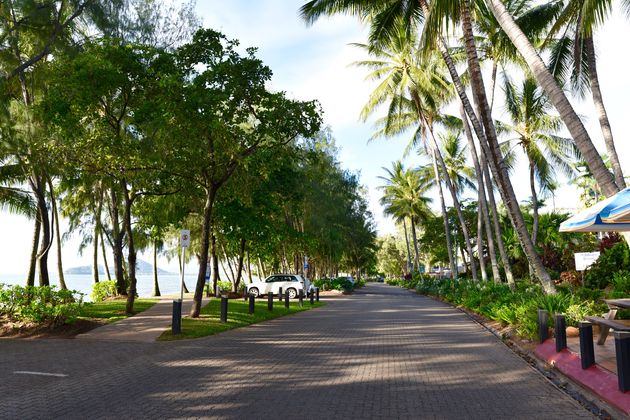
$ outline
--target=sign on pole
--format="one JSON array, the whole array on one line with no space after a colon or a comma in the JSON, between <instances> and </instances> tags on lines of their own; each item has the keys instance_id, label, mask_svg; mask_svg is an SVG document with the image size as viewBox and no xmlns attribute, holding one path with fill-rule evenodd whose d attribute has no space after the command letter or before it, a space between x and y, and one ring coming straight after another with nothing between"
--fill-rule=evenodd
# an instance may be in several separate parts
<instances>
[{"instance_id":1,"label":"sign on pole","mask_svg":"<svg viewBox=\"0 0 630 420\"><path fill-rule=\"evenodd\" d=\"M307 271L309 267L308 258L309 257L305 255L304 258L304 262L303 266L305 271Z\"/></svg>"},{"instance_id":2,"label":"sign on pole","mask_svg":"<svg viewBox=\"0 0 630 420\"><path fill-rule=\"evenodd\" d=\"M584 253L574 253L575 261L576 271L584 271L594 263L600 256L600 252L588 252Z\"/></svg>"},{"instance_id":3,"label":"sign on pole","mask_svg":"<svg viewBox=\"0 0 630 420\"><path fill-rule=\"evenodd\" d=\"M181 230L180 235L180 245L182 248L186 248L190 246L190 230Z\"/></svg>"}]
</instances>

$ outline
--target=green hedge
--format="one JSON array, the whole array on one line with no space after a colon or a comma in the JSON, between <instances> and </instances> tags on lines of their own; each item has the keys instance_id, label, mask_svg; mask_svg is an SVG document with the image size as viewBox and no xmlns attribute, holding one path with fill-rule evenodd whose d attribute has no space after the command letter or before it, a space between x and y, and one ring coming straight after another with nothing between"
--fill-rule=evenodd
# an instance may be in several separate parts
<instances>
[{"instance_id":1,"label":"green hedge","mask_svg":"<svg viewBox=\"0 0 630 420\"><path fill-rule=\"evenodd\" d=\"M344 277L338 277L340 278L329 279L327 278L314 280L313 285L321 290L335 290L348 292L353 290L358 285L354 285L351 281Z\"/></svg>"},{"instance_id":2,"label":"green hedge","mask_svg":"<svg viewBox=\"0 0 630 420\"><path fill-rule=\"evenodd\" d=\"M469 280L459 280L423 278L416 287L417 292L426 295L436 296L456 305L465 307L486 317L500 322L505 326L512 326L518 334L532 339L537 337L537 309L545 309L552 315L556 313L562 313L566 315L567 325L574 326L586 316L601 314L607 310L606 305L592 301L582 300L578 294L560 292L554 295L545 295L541 290L540 286L525 282L519 282L516 290L512 291L506 284L484 283L476 283ZM550 316L550 327L554 318Z\"/></svg>"},{"instance_id":3,"label":"green hedge","mask_svg":"<svg viewBox=\"0 0 630 420\"><path fill-rule=\"evenodd\" d=\"M55 286L32 287L10 286L0 283L0 315L11 321L28 321L38 323L46 323L57 325L74 322L79 314L83 301L83 294L77 291L57 290Z\"/></svg>"}]
</instances>

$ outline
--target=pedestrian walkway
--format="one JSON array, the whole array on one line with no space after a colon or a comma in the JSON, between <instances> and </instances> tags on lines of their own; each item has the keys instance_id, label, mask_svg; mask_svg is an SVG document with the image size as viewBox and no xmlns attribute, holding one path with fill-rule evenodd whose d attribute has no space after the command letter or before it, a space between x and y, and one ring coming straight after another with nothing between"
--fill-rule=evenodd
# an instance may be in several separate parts
<instances>
[{"instance_id":1,"label":"pedestrian walkway","mask_svg":"<svg viewBox=\"0 0 630 420\"><path fill-rule=\"evenodd\" d=\"M352 295L340 297L323 307L201 339L172 342L143 342L87 340L7 340L0 343L0 391L3 400L0 418L168 418L281 419L295 418L318 419L569 419L594 418L591 414L553 385L490 333L453 307L399 288L380 284L370 284ZM67 377L26 375L22 371L44 371Z\"/></svg>"},{"instance_id":2,"label":"pedestrian walkway","mask_svg":"<svg viewBox=\"0 0 630 420\"><path fill-rule=\"evenodd\" d=\"M76 338L81 340L86 339L92 340L121 341L153 342L171 325L172 319L172 304L174 297L162 297L157 303L147 310L135 315L110 324L102 326L83 334L78 335ZM189 313L192 306L192 300L193 294L187 294L184 298L182 312L184 316ZM202 299L202 306L208 302L209 298Z\"/></svg>"}]
</instances>

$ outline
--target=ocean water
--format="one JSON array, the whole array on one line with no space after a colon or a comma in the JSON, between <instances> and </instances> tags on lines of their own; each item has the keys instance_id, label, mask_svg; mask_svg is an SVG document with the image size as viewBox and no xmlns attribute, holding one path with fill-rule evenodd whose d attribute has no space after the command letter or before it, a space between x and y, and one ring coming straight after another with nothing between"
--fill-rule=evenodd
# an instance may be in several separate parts
<instances>
[{"instance_id":1,"label":"ocean water","mask_svg":"<svg viewBox=\"0 0 630 420\"><path fill-rule=\"evenodd\" d=\"M89 301L89 294L91 293L93 282L92 275L76 275L66 274L64 277L68 289L84 293L85 295L84 300ZM158 280L160 291L162 295L170 295L179 294L180 290L180 276L177 274L164 274L158 276ZM153 274L144 274L142 275L137 275L137 292L140 297L150 297L153 289ZM25 285L25 275L0 274L0 283L11 285ZM184 276L186 285L191 292L194 288L196 283L196 274ZM50 272L50 284L58 286L58 279L57 275ZM101 281L105 279L104 276L100 276ZM37 278L35 284L38 285Z\"/></svg>"}]
</instances>

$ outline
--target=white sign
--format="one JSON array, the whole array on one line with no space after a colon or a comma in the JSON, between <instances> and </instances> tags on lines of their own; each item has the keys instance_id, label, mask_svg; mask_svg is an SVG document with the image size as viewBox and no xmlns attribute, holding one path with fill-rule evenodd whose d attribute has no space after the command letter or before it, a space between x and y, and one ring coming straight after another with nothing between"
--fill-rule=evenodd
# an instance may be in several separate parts
<instances>
[{"instance_id":1,"label":"white sign","mask_svg":"<svg viewBox=\"0 0 630 420\"><path fill-rule=\"evenodd\" d=\"M588 252L584 253L574 253L576 270L579 271L584 271L594 263L600 256L600 252Z\"/></svg>"},{"instance_id":2,"label":"white sign","mask_svg":"<svg viewBox=\"0 0 630 420\"><path fill-rule=\"evenodd\" d=\"M181 230L180 235L180 245L182 248L186 248L190 246L190 230Z\"/></svg>"},{"instance_id":3,"label":"white sign","mask_svg":"<svg viewBox=\"0 0 630 420\"><path fill-rule=\"evenodd\" d=\"M304 256L304 270L308 270L309 267L308 258L307 256Z\"/></svg>"}]
</instances>

